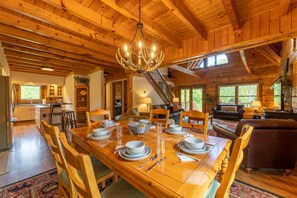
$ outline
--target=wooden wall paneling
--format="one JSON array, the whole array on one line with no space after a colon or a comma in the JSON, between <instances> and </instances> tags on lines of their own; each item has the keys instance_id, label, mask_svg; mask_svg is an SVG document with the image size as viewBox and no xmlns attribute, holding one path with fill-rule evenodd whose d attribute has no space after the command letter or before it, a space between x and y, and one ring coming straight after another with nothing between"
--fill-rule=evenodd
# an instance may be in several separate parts
<instances>
[{"instance_id":1,"label":"wooden wall paneling","mask_svg":"<svg viewBox=\"0 0 297 198\"><path fill-rule=\"evenodd\" d=\"M280 19L280 32L283 33L287 32L291 30L291 19L292 15L291 13L293 12L289 11L291 12L287 12L289 13L285 15L281 18Z\"/></svg>"},{"instance_id":2,"label":"wooden wall paneling","mask_svg":"<svg viewBox=\"0 0 297 198\"><path fill-rule=\"evenodd\" d=\"M221 29L218 30L214 32L215 34L214 33L215 40L214 38L215 42L215 48L219 48L221 45L222 47L221 42Z\"/></svg>"},{"instance_id":3,"label":"wooden wall paneling","mask_svg":"<svg viewBox=\"0 0 297 198\"><path fill-rule=\"evenodd\" d=\"M297 29L297 3L294 3L292 6L292 27L293 29Z\"/></svg>"},{"instance_id":4,"label":"wooden wall paneling","mask_svg":"<svg viewBox=\"0 0 297 198\"><path fill-rule=\"evenodd\" d=\"M273 10L269 12L269 30L270 34L276 34L280 32L280 26L279 28L280 22L278 17L278 13L277 10Z\"/></svg>"},{"instance_id":5,"label":"wooden wall paneling","mask_svg":"<svg viewBox=\"0 0 297 198\"><path fill-rule=\"evenodd\" d=\"M267 12L260 15L260 36L264 36L269 34L269 12Z\"/></svg>"},{"instance_id":6,"label":"wooden wall paneling","mask_svg":"<svg viewBox=\"0 0 297 198\"><path fill-rule=\"evenodd\" d=\"M260 31L260 18L259 15L255 16L250 19L247 20L251 20L251 38L255 38L259 37Z\"/></svg>"},{"instance_id":7,"label":"wooden wall paneling","mask_svg":"<svg viewBox=\"0 0 297 198\"><path fill-rule=\"evenodd\" d=\"M234 32L231 26L228 26L228 45L234 44L235 43L235 39Z\"/></svg>"},{"instance_id":8,"label":"wooden wall paneling","mask_svg":"<svg viewBox=\"0 0 297 198\"><path fill-rule=\"evenodd\" d=\"M210 50L210 51L215 48L215 32L213 31L214 32L209 32L208 35L208 50Z\"/></svg>"},{"instance_id":9,"label":"wooden wall paneling","mask_svg":"<svg viewBox=\"0 0 297 198\"><path fill-rule=\"evenodd\" d=\"M243 41L249 40L251 37L251 20L246 20L245 22L244 20L242 27Z\"/></svg>"},{"instance_id":10,"label":"wooden wall paneling","mask_svg":"<svg viewBox=\"0 0 297 198\"><path fill-rule=\"evenodd\" d=\"M278 15L279 13L279 17L281 17L287 14L289 10L289 5L290 7L291 0L278 0L279 4L278 11L279 9Z\"/></svg>"},{"instance_id":11,"label":"wooden wall paneling","mask_svg":"<svg viewBox=\"0 0 297 198\"><path fill-rule=\"evenodd\" d=\"M225 46L228 45L228 27L223 27L221 31L221 46Z\"/></svg>"}]
</instances>

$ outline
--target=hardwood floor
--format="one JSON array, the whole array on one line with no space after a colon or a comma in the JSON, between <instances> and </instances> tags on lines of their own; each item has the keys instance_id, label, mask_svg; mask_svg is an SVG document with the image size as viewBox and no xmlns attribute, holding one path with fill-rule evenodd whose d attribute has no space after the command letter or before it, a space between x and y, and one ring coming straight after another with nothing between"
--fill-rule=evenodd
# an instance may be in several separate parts
<instances>
[{"instance_id":1,"label":"hardwood floor","mask_svg":"<svg viewBox=\"0 0 297 198\"><path fill-rule=\"evenodd\" d=\"M23 123L17 124L14 128L14 142L13 147L9 151L1 152L1 169L5 170L6 168L2 166L6 166L8 171L6 174L0 175L0 187L28 178L51 169L55 168L55 164L49 148L46 142L41 135L36 125L32 122L33 123Z\"/></svg>"},{"instance_id":2,"label":"hardwood floor","mask_svg":"<svg viewBox=\"0 0 297 198\"><path fill-rule=\"evenodd\" d=\"M45 141L38 130L35 124L31 123L23 124L14 127L15 141L13 149L8 152L8 173L0 176L0 187L32 176L46 171L55 168L54 160L48 147ZM263 169L255 170L248 174L242 170L237 171L236 179L260 188L277 194L285 197L292 198L297 197L297 166L289 176L283 174L283 172L279 170L271 170ZM1 155L1 162L3 159Z\"/></svg>"}]
</instances>

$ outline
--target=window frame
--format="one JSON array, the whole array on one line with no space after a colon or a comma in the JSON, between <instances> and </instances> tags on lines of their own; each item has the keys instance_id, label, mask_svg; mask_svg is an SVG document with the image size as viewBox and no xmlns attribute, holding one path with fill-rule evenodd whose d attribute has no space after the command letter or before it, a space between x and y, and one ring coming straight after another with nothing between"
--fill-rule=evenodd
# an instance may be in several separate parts
<instances>
[{"instance_id":1,"label":"window frame","mask_svg":"<svg viewBox=\"0 0 297 198\"><path fill-rule=\"evenodd\" d=\"M233 84L225 84L217 85L217 96L218 96L217 100L218 104L222 105L224 105L220 103L220 87L227 87L234 86L235 88L235 101L234 105L240 105L239 102L239 97L249 97L247 96L239 96L239 87L242 86L247 86L256 85L257 89L256 94L256 100L260 100L260 85L259 83L255 83L251 82L251 83ZM246 107L250 107L251 104L248 104ZM245 106L245 104L243 105Z\"/></svg>"},{"instance_id":2,"label":"window frame","mask_svg":"<svg viewBox=\"0 0 297 198\"><path fill-rule=\"evenodd\" d=\"M221 53L223 54L212 55L205 58L203 58L203 60L199 63L200 64L196 66L196 69L203 68L210 68L218 66L223 66L229 64L229 59L227 55L228 54ZM221 55L224 54L227 58L227 63L219 64L217 64L217 56ZM208 66L208 58L210 57L215 57L215 64L212 66ZM203 67L200 67L201 64L203 64Z\"/></svg>"},{"instance_id":3,"label":"window frame","mask_svg":"<svg viewBox=\"0 0 297 198\"><path fill-rule=\"evenodd\" d=\"M31 99L34 101L41 100L42 98L41 94L42 94L41 86L37 85L20 85L20 96L19 96L21 101L23 101L32 100L28 98L22 98L22 86L26 86L27 87L31 86L34 87L38 87L39 89L39 98L37 99Z\"/></svg>"},{"instance_id":4,"label":"window frame","mask_svg":"<svg viewBox=\"0 0 297 198\"><path fill-rule=\"evenodd\" d=\"M190 110L194 109L193 108L193 89L202 89L202 112L205 112L205 86L201 86L197 85L199 86L195 85L197 86L181 86L179 89L179 94L180 106L181 104L181 100L182 102L181 97L182 97L181 94L181 90L184 89L188 89L190 92L189 109Z\"/></svg>"}]
</instances>

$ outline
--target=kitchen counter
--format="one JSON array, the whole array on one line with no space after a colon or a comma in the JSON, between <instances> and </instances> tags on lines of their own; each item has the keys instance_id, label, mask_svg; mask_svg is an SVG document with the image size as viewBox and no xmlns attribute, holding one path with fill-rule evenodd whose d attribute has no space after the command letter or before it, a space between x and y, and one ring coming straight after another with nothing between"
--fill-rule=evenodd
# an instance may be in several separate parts
<instances>
[{"instance_id":1,"label":"kitchen counter","mask_svg":"<svg viewBox=\"0 0 297 198\"><path fill-rule=\"evenodd\" d=\"M38 108L50 108L50 105L48 104L35 104L35 107Z\"/></svg>"}]
</instances>

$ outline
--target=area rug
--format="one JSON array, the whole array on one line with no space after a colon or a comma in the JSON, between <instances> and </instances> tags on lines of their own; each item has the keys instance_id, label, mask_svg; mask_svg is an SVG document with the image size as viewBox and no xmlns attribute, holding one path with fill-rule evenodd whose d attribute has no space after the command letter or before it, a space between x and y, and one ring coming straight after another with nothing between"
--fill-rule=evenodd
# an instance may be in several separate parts
<instances>
[{"instance_id":1,"label":"area rug","mask_svg":"<svg viewBox=\"0 0 297 198\"><path fill-rule=\"evenodd\" d=\"M54 198L58 197L57 194L58 183L57 182L57 174L56 170L51 170L46 172L24 180L4 187L0 188L0 197L3 198ZM276 195L270 192L265 191L265 190L254 187L239 181L234 181L234 182L231 188L231 192L230 197L233 198L280 198L281 196Z\"/></svg>"}]
</instances>

